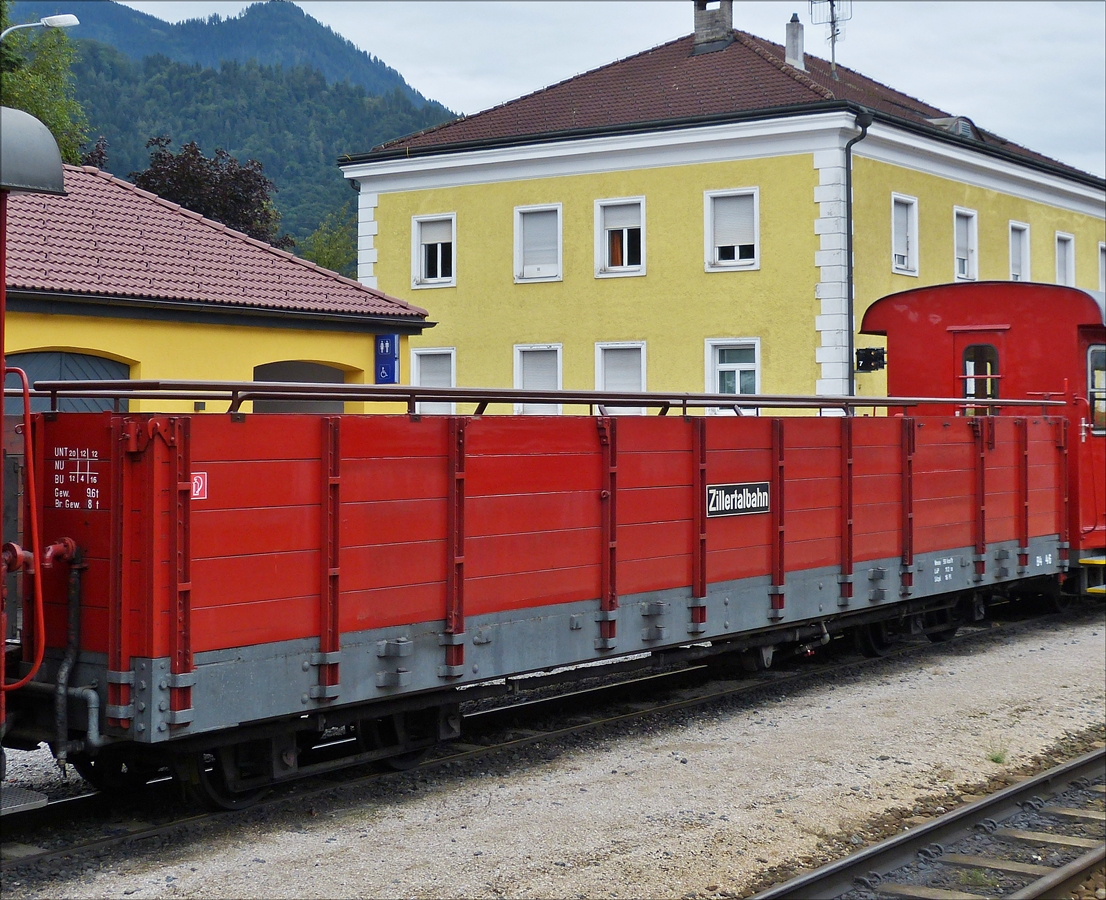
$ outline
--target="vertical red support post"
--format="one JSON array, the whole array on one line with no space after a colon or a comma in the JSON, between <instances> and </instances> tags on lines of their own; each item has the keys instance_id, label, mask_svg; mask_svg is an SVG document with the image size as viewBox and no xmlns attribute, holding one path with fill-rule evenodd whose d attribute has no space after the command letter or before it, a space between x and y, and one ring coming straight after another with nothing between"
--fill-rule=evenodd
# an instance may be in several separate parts
<instances>
[{"instance_id":1,"label":"vertical red support post","mask_svg":"<svg viewBox=\"0 0 1106 900\"><path fill-rule=\"evenodd\" d=\"M610 417L600 417L597 423L602 458L601 517L601 590L599 620L599 637L596 642L597 649L611 649L616 645L618 597L617 586L617 421Z\"/></svg>"},{"instance_id":2,"label":"vertical red support post","mask_svg":"<svg viewBox=\"0 0 1106 900\"><path fill-rule=\"evenodd\" d=\"M985 433L985 425L987 433L993 435L994 421L988 417L976 416L971 422L975 446L974 511L974 580L978 582L983 580L986 570L986 453L987 441Z\"/></svg>"},{"instance_id":3,"label":"vertical red support post","mask_svg":"<svg viewBox=\"0 0 1106 900\"><path fill-rule=\"evenodd\" d=\"M110 542L107 687L108 699L106 713L108 724L127 727L134 713L129 713L134 675L131 669L130 625L126 601L131 595L131 561L134 553L131 524L134 485L131 443L136 426L133 420L114 415L111 420L111 493L112 527Z\"/></svg>"},{"instance_id":4,"label":"vertical red support post","mask_svg":"<svg viewBox=\"0 0 1106 900\"><path fill-rule=\"evenodd\" d=\"M190 460L190 420L186 418L175 418L168 422L173 477L172 510L173 519L170 556L170 599L173 620L170 632L170 711L168 719L171 726L180 726L193 721L192 688L195 682L191 644L190 615L191 599L190 544L191 467Z\"/></svg>"},{"instance_id":5,"label":"vertical red support post","mask_svg":"<svg viewBox=\"0 0 1106 900\"><path fill-rule=\"evenodd\" d=\"M914 512L913 508L914 490L913 466L916 449L916 440L915 419L904 416L902 420L901 441L901 515L902 553L900 571L901 582L900 593L904 595L911 594L913 587L914 545Z\"/></svg>"},{"instance_id":6,"label":"vertical red support post","mask_svg":"<svg viewBox=\"0 0 1106 900\"><path fill-rule=\"evenodd\" d=\"M1060 470L1062 504L1060 528L1060 541L1059 548L1060 552L1061 570L1065 571L1069 568L1072 506L1071 501L1071 472L1069 452L1069 420L1063 415L1056 420L1058 430L1057 441L1057 448L1060 454Z\"/></svg>"},{"instance_id":7,"label":"vertical red support post","mask_svg":"<svg viewBox=\"0 0 1106 900\"><path fill-rule=\"evenodd\" d=\"M463 674L465 661L464 646L465 621L464 604L466 462L466 419L462 417L449 417L447 523L447 552L445 632L440 639L445 646L445 665L438 670L441 677L457 677Z\"/></svg>"},{"instance_id":8,"label":"vertical red support post","mask_svg":"<svg viewBox=\"0 0 1106 900\"><path fill-rule=\"evenodd\" d=\"M782 618L785 602L785 450L785 438L784 419L777 417L772 420L772 443L773 463L771 485L772 501L772 584L769 589L771 600L769 615L773 618Z\"/></svg>"},{"instance_id":9,"label":"vertical red support post","mask_svg":"<svg viewBox=\"0 0 1106 900\"><path fill-rule=\"evenodd\" d=\"M693 443L692 447L693 465L694 518L692 555L693 571L692 598L689 633L700 633L705 630L707 615L705 600L707 593L707 507L706 496L707 442L706 438L707 416L699 416L690 419L693 430Z\"/></svg>"},{"instance_id":10,"label":"vertical red support post","mask_svg":"<svg viewBox=\"0 0 1106 900\"><path fill-rule=\"evenodd\" d=\"M841 564L839 606L848 606L853 595L854 551L853 531L854 527L854 498L853 447L854 417L849 414L841 418L841 523L840 527L841 547Z\"/></svg>"},{"instance_id":11,"label":"vertical red support post","mask_svg":"<svg viewBox=\"0 0 1106 900\"><path fill-rule=\"evenodd\" d=\"M318 668L318 685L310 690L311 696L322 699L333 699L339 695L340 623L340 470L340 431L341 417L324 415L321 419L321 499L320 522L321 531L320 552L320 635L319 652L311 660Z\"/></svg>"},{"instance_id":12,"label":"vertical red support post","mask_svg":"<svg viewBox=\"0 0 1106 900\"><path fill-rule=\"evenodd\" d=\"M1017 502L1018 518L1017 524L1018 538L1018 550L1017 572L1022 575L1028 568L1029 522L1029 454L1028 421L1025 417L1018 417L1013 420L1017 437L1018 485L1018 498Z\"/></svg>"}]
</instances>

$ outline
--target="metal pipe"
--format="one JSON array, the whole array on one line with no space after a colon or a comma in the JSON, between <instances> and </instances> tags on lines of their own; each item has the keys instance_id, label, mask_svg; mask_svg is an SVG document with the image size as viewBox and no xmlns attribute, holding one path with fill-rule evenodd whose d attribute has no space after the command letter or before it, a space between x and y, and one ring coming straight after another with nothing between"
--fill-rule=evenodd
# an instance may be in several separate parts
<instances>
[{"instance_id":1,"label":"metal pipe","mask_svg":"<svg viewBox=\"0 0 1106 900\"><path fill-rule=\"evenodd\" d=\"M65 767L69 740L68 717L68 682L79 652L80 628L81 573L85 567L80 550L70 538L48 546L43 555L43 566L50 567L54 559L63 559L69 562L69 571L67 595L68 603L68 622L66 651L56 674L55 693L55 706L56 758L59 766Z\"/></svg>"},{"instance_id":2,"label":"metal pipe","mask_svg":"<svg viewBox=\"0 0 1106 900\"><path fill-rule=\"evenodd\" d=\"M852 166L851 147L866 137L868 129L873 121L873 113L862 107L856 114L856 123L862 132L845 144L846 194L847 286L847 348L848 396L855 396L854 347L855 311L854 288L853 237Z\"/></svg>"},{"instance_id":3,"label":"metal pipe","mask_svg":"<svg viewBox=\"0 0 1106 900\"><path fill-rule=\"evenodd\" d=\"M263 383L102 381L66 382L36 382L36 397L51 391L64 398L127 397L178 399L236 399L238 403L256 399L316 400L410 403L428 401L514 404L527 402L542 403L642 407L660 407L667 404L690 408L716 407L721 408L896 408L922 405L971 406L961 398L935 397L883 397L780 395L750 395L643 392L613 392L578 390L535 390L478 388L438 388L404 385L359 385L308 383ZM1067 401L1039 399L988 400L989 407L1064 407Z\"/></svg>"},{"instance_id":4,"label":"metal pipe","mask_svg":"<svg viewBox=\"0 0 1106 900\"><path fill-rule=\"evenodd\" d=\"M108 742L99 730L100 697L96 689L89 686L67 687L66 692L67 698L84 701L87 708L87 724L85 740L66 741L68 751L74 752L90 748L99 748ZM31 682L22 687L24 691L52 696L55 692L55 684L41 682Z\"/></svg>"}]
</instances>

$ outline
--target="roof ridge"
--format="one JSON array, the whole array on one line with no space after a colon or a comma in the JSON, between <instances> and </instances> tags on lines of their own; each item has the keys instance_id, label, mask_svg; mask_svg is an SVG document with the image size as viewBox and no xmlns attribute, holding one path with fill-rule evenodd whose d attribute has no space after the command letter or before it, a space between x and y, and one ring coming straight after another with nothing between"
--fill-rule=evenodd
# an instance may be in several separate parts
<instances>
[{"instance_id":1,"label":"roof ridge","mask_svg":"<svg viewBox=\"0 0 1106 900\"><path fill-rule=\"evenodd\" d=\"M735 29L734 32L738 40L746 47L800 84L827 100L837 99L832 91L818 84L798 69L767 50L759 43L759 39L754 35Z\"/></svg>"},{"instance_id":2,"label":"roof ridge","mask_svg":"<svg viewBox=\"0 0 1106 900\"><path fill-rule=\"evenodd\" d=\"M94 166L75 166L66 164L63 168L101 178L146 199L152 200L161 206L244 242L306 267L314 269L327 276L357 288L376 297L385 299L409 309L428 315L428 311L399 298L393 297L369 286L267 243L166 199Z\"/></svg>"},{"instance_id":3,"label":"roof ridge","mask_svg":"<svg viewBox=\"0 0 1106 900\"><path fill-rule=\"evenodd\" d=\"M658 44L627 57L623 57L570 76L521 96L515 97L467 116L463 114L454 119L411 134L400 136L371 149L379 150L429 134L456 124L461 121L471 121L485 116L504 108L549 91L596 72L633 60L667 46L686 40L694 35L688 34L675 39Z\"/></svg>"}]
</instances>

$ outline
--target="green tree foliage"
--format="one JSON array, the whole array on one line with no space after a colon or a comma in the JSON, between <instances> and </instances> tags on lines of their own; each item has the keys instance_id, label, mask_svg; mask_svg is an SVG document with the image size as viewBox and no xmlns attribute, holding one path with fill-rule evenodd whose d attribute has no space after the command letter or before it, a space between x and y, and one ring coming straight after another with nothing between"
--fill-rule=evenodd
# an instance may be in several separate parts
<instances>
[{"instance_id":1,"label":"green tree foliage","mask_svg":"<svg viewBox=\"0 0 1106 900\"><path fill-rule=\"evenodd\" d=\"M355 278L357 257L356 242L356 217L349 202L342 209L327 216L315 231L303 241L301 256L321 266L351 278Z\"/></svg>"},{"instance_id":2,"label":"green tree foliage","mask_svg":"<svg viewBox=\"0 0 1106 900\"><path fill-rule=\"evenodd\" d=\"M317 69L261 66L253 62L224 62L218 70L173 62L159 55L134 62L109 46L81 40L81 57L75 67L78 98L88 113L92 134L106 137L108 169L118 175L145 168L149 160L145 142L152 135L171 135L179 142L194 142L205 148L220 147L235 158L258 160L279 191L273 202L280 213L282 226L298 241L308 237L330 213L341 208L351 197L349 185L336 165L341 154L363 152L390 139L438 124L452 116L435 103L418 107L399 89L375 97L346 81L330 84Z\"/></svg>"},{"instance_id":3,"label":"green tree foliage","mask_svg":"<svg viewBox=\"0 0 1106 900\"><path fill-rule=\"evenodd\" d=\"M171 140L168 136L159 136L146 141L147 148L151 148L149 168L130 174L136 186L255 238L288 250L296 244L289 235L277 238L280 217L269 198L275 186L263 173L261 164L252 158L242 165L224 149L217 149L213 158L204 157L195 141L183 145L177 155L170 150Z\"/></svg>"},{"instance_id":4,"label":"green tree foliage","mask_svg":"<svg viewBox=\"0 0 1106 900\"><path fill-rule=\"evenodd\" d=\"M7 36L0 47L0 93L4 105L27 112L44 123L57 141L62 158L66 163L79 164L81 147L87 131L87 118L75 95L74 80L71 69L77 58L77 51L61 28L34 28L15 31ZM9 22L9 0L0 0L0 30L16 23Z\"/></svg>"}]
</instances>

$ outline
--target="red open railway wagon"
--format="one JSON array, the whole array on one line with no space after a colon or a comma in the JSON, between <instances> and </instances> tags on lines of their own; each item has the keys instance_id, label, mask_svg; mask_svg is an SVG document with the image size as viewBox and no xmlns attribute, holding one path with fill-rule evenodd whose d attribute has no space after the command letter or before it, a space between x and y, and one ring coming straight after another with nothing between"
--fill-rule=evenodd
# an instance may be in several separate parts
<instances>
[{"instance_id":1,"label":"red open railway wagon","mask_svg":"<svg viewBox=\"0 0 1106 900\"><path fill-rule=\"evenodd\" d=\"M353 761L406 754L458 732L461 689L555 668L645 653L693 657L734 650L765 666L776 647L809 647L852 628L870 652L881 651L889 626L945 637L965 618L982 617L988 596L1080 585L1078 563L1103 555L1103 307L1084 291L1005 283L935 288L884 298L865 317L865 331L888 334L892 384L930 388L950 401L575 393L526 394L528 401L591 404L598 414L569 416L416 415L416 400L518 402L523 392L337 386L329 398L408 399L407 415L245 414L237 407L251 396L298 397L320 385L223 385L234 400L228 414L47 413L28 416L34 485L25 494L26 549L7 545L5 563L23 571L22 639L5 647L5 673L8 689L3 744L26 750L44 741L98 784L119 785L167 764L212 803L242 806L269 784ZM190 385L39 383L52 396L181 393ZM696 415L733 406L804 407L846 415ZM668 415L611 416L619 405L645 407Z\"/></svg>"}]
</instances>

